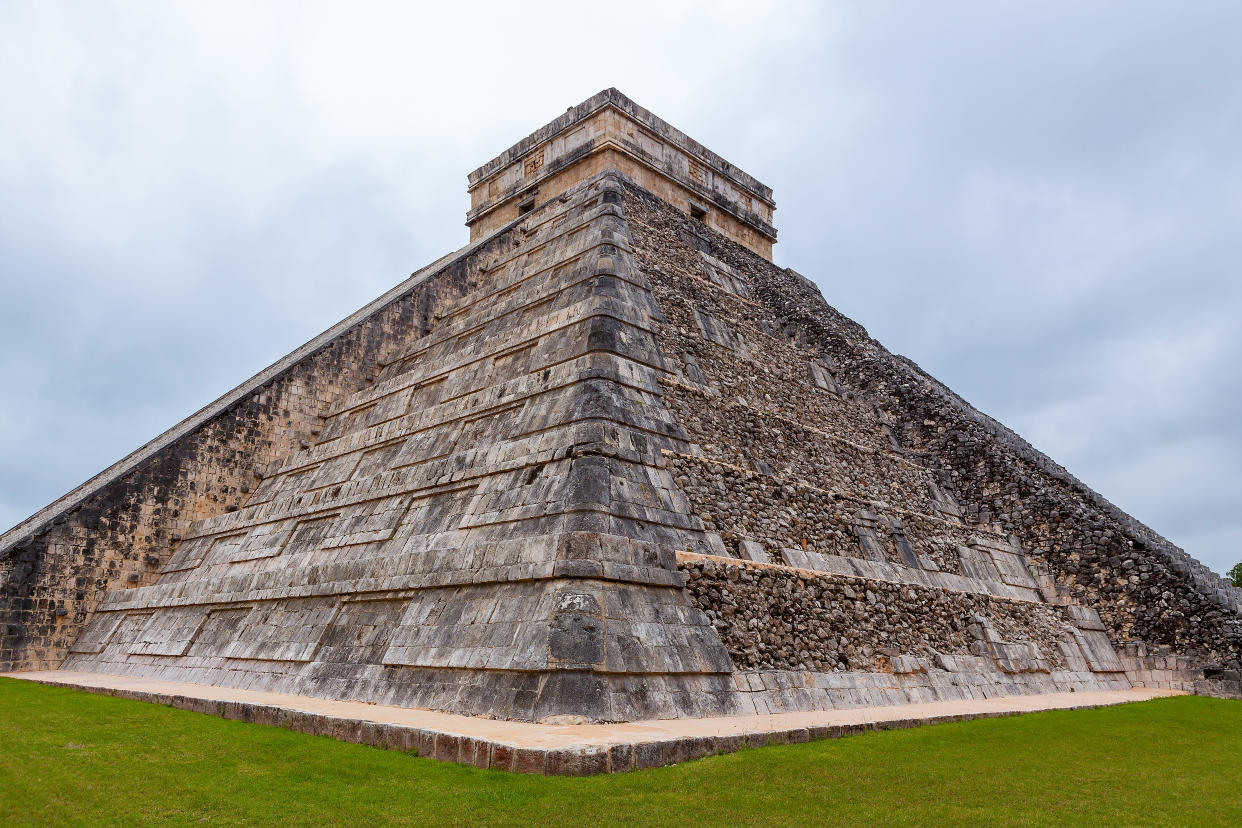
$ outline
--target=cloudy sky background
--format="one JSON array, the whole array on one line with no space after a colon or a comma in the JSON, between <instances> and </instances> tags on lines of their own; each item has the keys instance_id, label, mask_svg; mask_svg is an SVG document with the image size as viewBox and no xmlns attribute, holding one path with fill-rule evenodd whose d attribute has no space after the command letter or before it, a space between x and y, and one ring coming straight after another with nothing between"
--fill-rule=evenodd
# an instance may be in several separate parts
<instances>
[{"instance_id":1,"label":"cloudy sky background","mask_svg":"<svg viewBox=\"0 0 1242 828\"><path fill-rule=\"evenodd\" d=\"M1126 509L1221 572L1242 557L1242 50L1242 7L1235 3L807 3L499 4L461 3L431 12L417 4L0 2L0 530L14 524L439 256L465 244L465 174L568 107L607 86L616 87L774 188L778 205L776 260L815 279L833 304Z\"/></svg>"}]
</instances>

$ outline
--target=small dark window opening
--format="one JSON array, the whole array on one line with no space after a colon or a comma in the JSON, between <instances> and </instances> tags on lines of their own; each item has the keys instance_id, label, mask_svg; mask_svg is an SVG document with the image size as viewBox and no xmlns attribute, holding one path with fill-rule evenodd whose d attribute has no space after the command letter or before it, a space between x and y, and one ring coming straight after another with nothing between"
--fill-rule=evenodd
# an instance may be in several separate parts
<instances>
[{"instance_id":1,"label":"small dark window opening","mask_svg":"<svg viewBox=\"0 0 1242 828\"><path fill-rule=\"evenodd\" d=\"M535 196L531 196L517 204L518 216L522 216L531 213L535 206Z\"/></svg>"},{"instance_id":2,"label":"small dark window opening","mask_svg":"<svg viewBox=\"0 0 1242 828\"><path fill-rule=\"evenodd\" d=\"M693 219L700 221L705 221L707 214L706 208L692 202L690 204L690 214Z\"/></svg>"}]
</instances>

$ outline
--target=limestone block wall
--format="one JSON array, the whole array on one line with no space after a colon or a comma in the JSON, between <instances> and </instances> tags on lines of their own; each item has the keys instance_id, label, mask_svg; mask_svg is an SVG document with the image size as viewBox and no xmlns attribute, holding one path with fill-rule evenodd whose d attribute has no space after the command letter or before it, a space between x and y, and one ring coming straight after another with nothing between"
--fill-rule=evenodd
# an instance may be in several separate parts
<instances>
[{"instance_id":1,"label":"limestone block wall","mask_svg":"<svg viewBox=\"0 0 1242 828\"><path fill-rule=\"evenodd\" d=\"M108 594L66 663L66 667L518 718L572 715L601 720L732 712L729 658L712 626L685 594L673 550L705 548L705 534L664 466L665 452L686 451L685 435L663 405L657 376L664 363L652 333L658 311L633 263L616 180L605 175L532 213L505 243L471 257L482 280L439 309L425 335L408 338L378 357L375 381L331 403L308 443L266 464L263 481L236 510L204 518L190 526L157 584Z\"/></svg>"},{"instance_id":2,"label":"limestone block wall","mask_svg":"<svg viewBox=\"0 0 1242 828\"><path fill-rule=\"evenodd\" d=\"M322 426L322 418L340 399L375 380L386 354L426 332L440 307L479 282L478 257L437 263L196 414L0 537L0 671L55 668L105 592L153 584L177 541L195 521L236 509L258 484L268 462L310 444ZM489 248L513 244L505 234L486 243Z\"/></svg>"}]
</instances>

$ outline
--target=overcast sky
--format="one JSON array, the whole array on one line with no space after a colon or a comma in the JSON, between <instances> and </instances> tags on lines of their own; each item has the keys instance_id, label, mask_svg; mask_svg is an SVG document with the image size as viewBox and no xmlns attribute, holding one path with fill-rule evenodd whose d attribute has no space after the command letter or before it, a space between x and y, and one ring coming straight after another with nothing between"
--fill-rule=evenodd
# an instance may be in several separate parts
<instances>
[{"instance_id":1,"label":"overcast sky","mask_svg":"<svg viewBox=\"0 0 1242 828\"><path fill-rule=\"evenodd\" d=\"M433 4L0 2L0 530L17 522L465 240L465 174L575 103L613 85L775 189L778 262L814 278L830 302L1136 516L1221 572L1242 558L1242 427L1242 5L1235 3L864 3L690 2Z\"/></svg>"}]
</instances>

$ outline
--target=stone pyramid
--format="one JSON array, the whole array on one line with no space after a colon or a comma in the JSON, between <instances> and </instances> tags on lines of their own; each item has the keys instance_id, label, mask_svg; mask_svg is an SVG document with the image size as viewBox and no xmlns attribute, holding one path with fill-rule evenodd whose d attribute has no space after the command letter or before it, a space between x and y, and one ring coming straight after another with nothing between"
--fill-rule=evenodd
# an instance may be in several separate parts
<instances>
[{"instance_id":1,"label":"stone pyramid","mask_svg":"<svg viewBox=\"0 0 1242 828\"><path fill-rule=\"evenodd\" d=\"M472 241L0 537L0 668L85 670L540 721L571 717L610 721L797 710L1143 685L1237 694L1242 593L1104 499L828 306L810 280L772 263L772 191L611 88L580 104L470 175Z\"/></svg>"}]
</instances>

